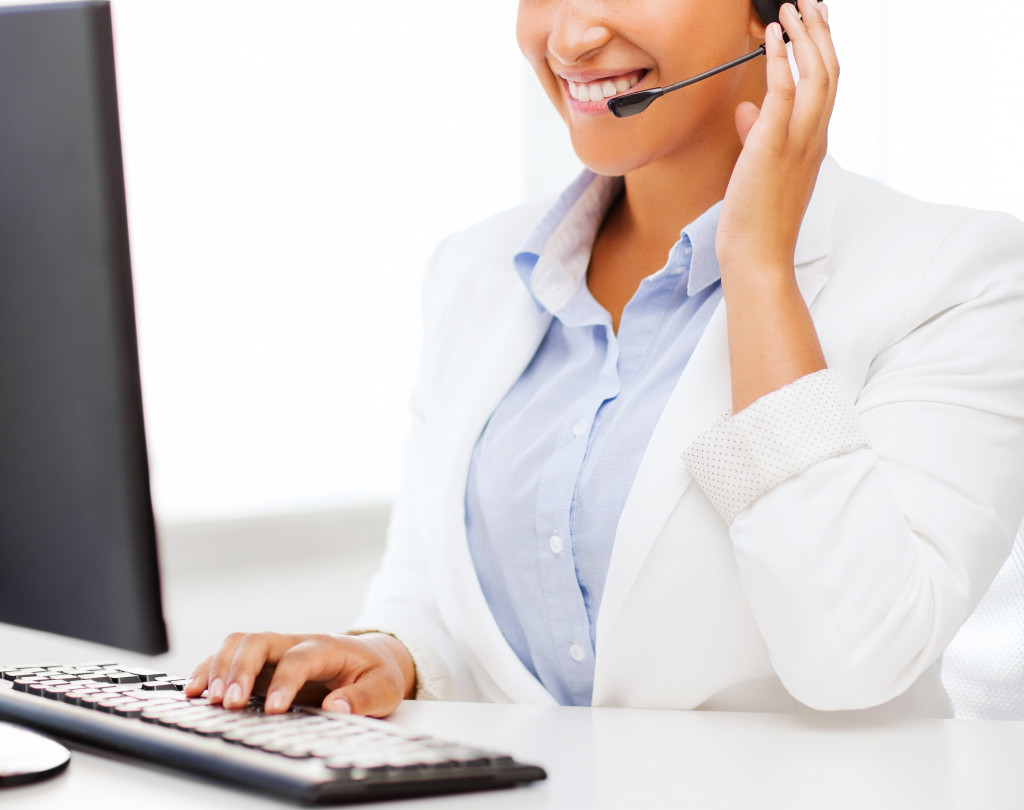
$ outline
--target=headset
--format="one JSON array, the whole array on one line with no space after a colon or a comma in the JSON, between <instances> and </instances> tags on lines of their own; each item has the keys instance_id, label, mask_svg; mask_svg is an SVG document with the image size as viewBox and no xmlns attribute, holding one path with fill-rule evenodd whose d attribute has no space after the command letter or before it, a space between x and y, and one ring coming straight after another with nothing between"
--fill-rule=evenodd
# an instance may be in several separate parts
<instances>
[{"instance_id":1,"label":"headset","mask_svg":"<svg viewBox=\"0 0 1024 810\"><path fill-rule=\"evenodd\" d=\"M774 22L779 22L779 12L783 3L791 0L783 0L783 2L776 2L776 0L752 0L754 6L760 17L766 26Z\"/></svg>"},{"instance_id":2,"label":"headset","mask_svg":"<svg viewBox=\"0 0 1024 810\"><path fill-rule=\"evenodd\" d=\"M691 85L737 66L765 54L767 46L761 45L758 49L727 63L682 81L663 87L653 88L619 96L609 99L607 105L615 117L621 118L635 115L643 111L656 99L668 93ZM774 22L779 22L780 7L791 0L752 0L755 9L766 26ZM787 42L789 37L784 36Z\"/></svg>"}]
</instances>

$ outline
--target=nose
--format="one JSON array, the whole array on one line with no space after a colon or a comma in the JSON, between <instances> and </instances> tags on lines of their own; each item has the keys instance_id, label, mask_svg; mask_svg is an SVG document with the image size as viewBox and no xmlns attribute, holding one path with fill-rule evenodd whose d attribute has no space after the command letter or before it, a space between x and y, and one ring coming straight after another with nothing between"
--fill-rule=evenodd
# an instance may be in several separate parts
<instances>
[{"instance_id":1,"label":"nose","mask_svg":"<svg viewBox=\"0 0 1024 810\"><path fill-rule=\"evenodd\" d=\"M562 0L552 16L548 39L548 50L555 59L566 65L584 62L594 55L612 39L612 31L598 11L604 3L591 0Z\"/></svg>"}]
</instances>

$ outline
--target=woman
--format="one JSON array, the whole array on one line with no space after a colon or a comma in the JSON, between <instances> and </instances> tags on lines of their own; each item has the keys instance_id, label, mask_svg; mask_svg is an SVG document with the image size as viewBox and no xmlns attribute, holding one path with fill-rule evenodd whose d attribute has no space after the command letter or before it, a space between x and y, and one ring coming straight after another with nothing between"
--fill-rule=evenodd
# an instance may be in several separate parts
<instances>
[{"instance_id":1,"label":"woman","mask_svg":"<svg viewBox=\"0 0 1024 810\"><path fill-rule=\"evenodd\" d=\"M824 152L838 74L824 7L810 0L780 7L779 23L764 24L764 2L673 0L520 0L518 39L589 170L547 212L532 205L496 217L443 243L432 260L425 286L425 342L403 489L396 503L386 556L357 629L345 636L234 635L194 672L186 691L239 708L258 687L270 712L285 711L301 688L317 690L325 708L382 716L408 697L663 707L794 711L858 709L939 716L950 713L935 663L1005 558L1024 509L1024 363L1009 344L1024 323L1024 229L1010 218L918 203L843 172ZM607 112L606 97L671 83L754 50L764 42L767 56L665 97L639 116L620 121ZM781 28L791 39L801 81L793 83Z\"/></svg>"}]
</instances>

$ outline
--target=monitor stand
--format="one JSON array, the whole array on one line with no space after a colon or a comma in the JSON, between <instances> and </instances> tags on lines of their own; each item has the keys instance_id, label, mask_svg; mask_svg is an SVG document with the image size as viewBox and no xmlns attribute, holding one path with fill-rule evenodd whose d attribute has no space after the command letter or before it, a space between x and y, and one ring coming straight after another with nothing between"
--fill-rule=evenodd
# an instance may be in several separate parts
<instances>
[{"instance_id":1,"label":"monitor stand","mask_svg":"<svg viewBox=\"0 0 1024 810\"><path fill-rule=\"evenodd\" d=\"M70 758L70 752L63 746L36 732L0 721L0 788L24 784L45 779L60 773L66 768Z\"/></svg>"}]
</instances>

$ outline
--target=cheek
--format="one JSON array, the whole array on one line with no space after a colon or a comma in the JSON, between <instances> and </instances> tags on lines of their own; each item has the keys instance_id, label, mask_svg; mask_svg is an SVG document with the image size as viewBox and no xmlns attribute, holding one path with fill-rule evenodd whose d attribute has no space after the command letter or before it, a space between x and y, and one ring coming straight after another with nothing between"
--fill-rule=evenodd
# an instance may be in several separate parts
<instances>
[{"instance_id":1,"label":"cheek","mask_svg":"<svg viewBox=\"0 0 1024 810\"><path fill-rule=\"evenodd\" d=\"M546 28L544 16L541 12L540 5L536 0L521 0L518 11L516 25L516 38L520 51L531 65L536 69L538 59L543 60L546 50Z\"/></svg>"},{"instance_id":2,"label":"cheek","mask_svg":"<svg viewBox=\"0 0 1024 810\"><path fill-rule=\"evenodd\" d=\"M516 34L519 49L533 70L542 88L560 115L565 119L566 113L560 80L551 71L547 63L548 17L545 12L545 0L521 0L517 19Z\"/></svg>"}]
</instances>

